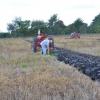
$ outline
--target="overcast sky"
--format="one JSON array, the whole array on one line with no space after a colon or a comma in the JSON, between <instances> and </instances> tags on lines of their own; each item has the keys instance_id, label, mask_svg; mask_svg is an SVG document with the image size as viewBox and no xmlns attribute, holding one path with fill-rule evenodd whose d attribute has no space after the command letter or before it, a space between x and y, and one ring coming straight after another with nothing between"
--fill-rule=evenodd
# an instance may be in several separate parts
<instances>
[{"instance_id":1,"label":"overcast sky","mask_svg":"<svg viewBox=\"0 0 100 100\"><path fill-rule=\"evenodd\" d=\"M14 18L17 17L21 17L23 21L24 20L31 20L29 21L36 20L44 20L42 21L47 22L53 14L57 14L59 19L63 21L65 25L68 25L74 22L77 18L81 18L83 21L83 22L88 24L89 25L95 17L96 16L100 13L100 5L99 0L0 0L0 31L5 32L7 31L7 23L11 23Z\"/></svg>"}]
</instances>

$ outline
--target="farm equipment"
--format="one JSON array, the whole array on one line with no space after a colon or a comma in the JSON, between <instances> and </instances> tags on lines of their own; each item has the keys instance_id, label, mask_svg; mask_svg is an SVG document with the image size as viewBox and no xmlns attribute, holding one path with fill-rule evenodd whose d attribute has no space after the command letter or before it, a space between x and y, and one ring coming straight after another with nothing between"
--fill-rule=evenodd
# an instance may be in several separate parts
<instances>
[{"instance_id":1,"label":"farm equipment","mask_svg":"<svg viewBox=\"0 0 100 100\"><path fill-rule=\"evenodd\" d=\"M72 39L76 38L80 38L80 34L78 33L72 33L70 37Z\"/></svg>"},{"instance_id":2,"label":"farm equipment","mask_svg":"<svg viewBox=\"0 0 100 100\"><path fill-rule=\"evenodd\" d=\"M40 43L45 39L47 38L47 35L43 33L39 33L37 37L34 37L32 42L31 45L31 49L33 52L37 52L37 49L40 48L41 48L41 47ZM54 39L50 37L47 39L52 40L52 43L49 43L49 48L47 48L47 52L48 50L51 51L54 49Z\"/></svg>"}]
</instances>

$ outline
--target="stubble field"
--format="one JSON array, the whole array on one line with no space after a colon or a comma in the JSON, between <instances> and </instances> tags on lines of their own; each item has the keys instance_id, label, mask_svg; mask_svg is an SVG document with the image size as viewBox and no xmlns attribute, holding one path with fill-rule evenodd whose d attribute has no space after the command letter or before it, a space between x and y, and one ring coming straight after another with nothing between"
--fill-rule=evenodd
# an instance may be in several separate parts
<instances>
[{"instance_id":1,"label":"stubble field","mask_svg":"<svg viewBox=\"0 0 100 100\"><path fill-rule=\"evenodd\" d=\"M59 62L55 56L48 55L44 56L41 54L41 50L38 50L37 53L32 52L30 48L30 42L25 41L21 38L11 38L7 39L0 39L0 100L100 100L100 83L96 81L93 81L88 77L79 72L78 71L77 69L63 63L64 62ZM54 36L55 46L75 51L77 52L100 56L100 41L99 39L100 35L81 35L81 39L69 39L69 36ZM25 39L27 40L32 40L32 37L28 38Z\"/></svg>"}]
</instances>

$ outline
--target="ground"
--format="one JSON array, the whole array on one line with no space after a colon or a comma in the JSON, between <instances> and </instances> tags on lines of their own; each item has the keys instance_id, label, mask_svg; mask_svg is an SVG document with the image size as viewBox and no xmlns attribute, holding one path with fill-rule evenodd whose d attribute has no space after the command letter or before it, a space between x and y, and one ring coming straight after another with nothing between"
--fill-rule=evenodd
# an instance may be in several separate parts
<instances>
[{"instance_id":1,"label":"ground","mask_svg":"<svg viewBox=\"0 0 100 100\"><path fill-rule=\"evenodd\" d=\"M77 68L79 71L88 76L92 78L91 79L100 81L100 57L96 56L88 55L89 54L84 54L76 52L61 48L55 47L56 51L56 55L58 60L61 61L62 61L66 64L68 64L72 66Z\"/></svg>"}]
</instances>

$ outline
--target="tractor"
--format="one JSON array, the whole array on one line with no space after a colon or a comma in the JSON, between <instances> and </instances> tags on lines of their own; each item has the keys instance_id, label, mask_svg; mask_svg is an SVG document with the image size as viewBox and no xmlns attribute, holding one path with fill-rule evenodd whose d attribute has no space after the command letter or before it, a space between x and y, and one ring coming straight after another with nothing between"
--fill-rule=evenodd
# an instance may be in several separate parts
<instances>
[{"instance_id":1,"label":"tractor","mask_svg":"<svg viewBox=\"0 0 100 100\"><path fill-rule=\"evenodd\" d=\"M79 33L75 33L75 32L71 34L70 38L72 39L76 38L80 38L80 34Z\"/></svg>"},{"instance_id":2,"label":"tractor","mask_svg":"<svg viewBox=\"0 0 100 100\"><path fill-rule=\"evenodd\" d=\"M40 48L41 48L40 42L41 43L44 39L48 38L46 39L52 40L52 43L49 44L49 48L47 48L47 52L48 50L51 51L54 49L54 39L50 37L47 38L47 35L43 33L39 33L37 37L34 37L32 42L31 43L31 49L33 52L37 52L37 49Z\"/></svg>"}]
</instances>

